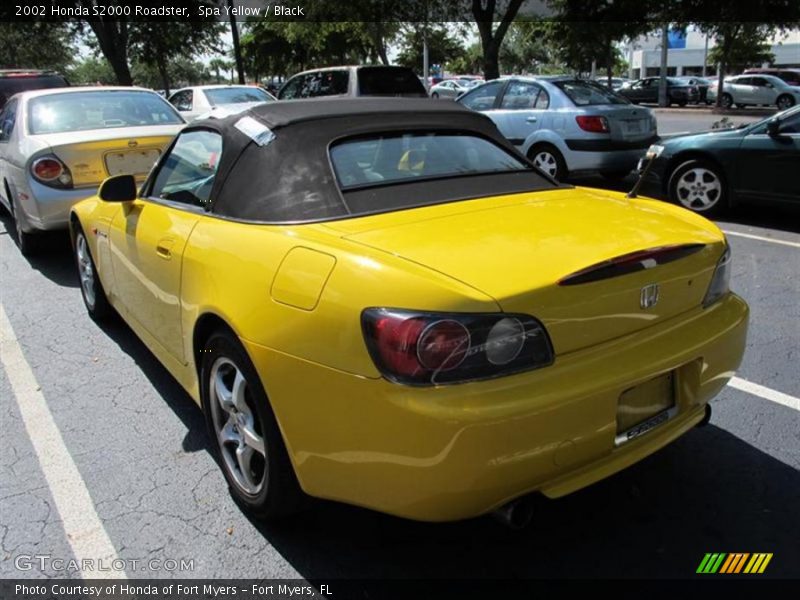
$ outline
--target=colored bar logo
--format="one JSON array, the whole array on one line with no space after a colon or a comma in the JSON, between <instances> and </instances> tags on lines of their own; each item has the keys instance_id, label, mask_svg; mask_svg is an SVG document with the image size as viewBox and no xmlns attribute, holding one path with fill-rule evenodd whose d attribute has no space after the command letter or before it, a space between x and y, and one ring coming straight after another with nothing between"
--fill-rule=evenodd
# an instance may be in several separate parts
<instances>
[{"instance_id":1,"label":"colored bar logo","mask_svg":"<svg viewBox=\"0 0 800 600\"><path fill-rule=\"evenodd\" d=\"M767 566L773 557L773 553L706 553L696 571L699 574L763 574Z\"/></svg>"}]
</instances>

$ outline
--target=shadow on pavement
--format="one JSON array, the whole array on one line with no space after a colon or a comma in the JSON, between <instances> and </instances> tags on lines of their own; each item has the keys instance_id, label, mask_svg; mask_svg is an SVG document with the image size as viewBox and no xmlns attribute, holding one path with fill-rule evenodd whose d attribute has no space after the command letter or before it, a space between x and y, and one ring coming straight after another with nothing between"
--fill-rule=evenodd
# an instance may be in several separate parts
<instances>
[{"instance_id":1,"label":"shadow on pavement","mask_svg":"<svg viewBox=\"0 0 800 600\"><path fill-rule=\"evenodd\" d=\"M72 251L68 231L56 231L40 235L39 246L36 253L30 257L23 257L33 268L58 285L66 287L76 288L80 285L72 255ZM7 235L12 238L16 246L16 231L10 215L4 210L0 210L0 222L3 226ZM19 252L17 248L10 250Z\"/></svg>"},{"instance_id":2,"label":"shadow on pavement","mask_svg":"<svg viewBox=\"0 0 800 600\"><path fill-rule=\"evenodd\" d=\"M408 579L648 577L675 578L691 577L706 552L774 552L767 576L796 576L800 553L795 534L800 530L800 516L795 508L800 500L800 473L723 430L712 425L691 432L667 448L611 478L557 501L544 500L530 528L516 533L487 518L447 524L427 524L408 521L334 503L324 503L288 523L272 524L253 521L265 537L305 578L324 584L335 578L369 579L373 578Z\"/></svg>"},{"instance_id":3,"label":"shadow on pavement","mask_svg":"<svg viewBox=\"0 0 800 600\"><path fill-rule=\"evenodd\" d=\"M184 452L194 452L204 450L211 451L211 447L207 436L204 417L201 411L189 395L147 348L144 344L119 316L115 314L100 325L104 333L119 346L120 350L134 359L135 363L157 391L159 395L179 418L187 429L182 445Z\"/></svg>"}]
</instances>

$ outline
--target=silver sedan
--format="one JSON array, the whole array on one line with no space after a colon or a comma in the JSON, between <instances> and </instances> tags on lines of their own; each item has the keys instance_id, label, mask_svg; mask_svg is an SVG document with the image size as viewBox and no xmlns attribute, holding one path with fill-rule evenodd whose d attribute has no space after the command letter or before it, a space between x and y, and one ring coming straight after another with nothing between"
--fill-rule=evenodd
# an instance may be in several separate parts
<instances>
[{"instance_id":1,"label":"silver sedan","mask_svg":"<svg viewBox=\"0 0 800 600\"><path fill-rule=\"evenodd\" d=\"M734 105L739 108L743 108L749 105L774 105L781 111L800 103L800 87L791 86L778 77L763 74L755 75L742 75L724 78L721 103L724 108L730 108ZM708 89L707 96L708 101L716 101L718 94L718 86L715 80Z\"/></svg>"},{"instance_id":2,"label":"silver sedan","mask_svg":"<svg viewBox=\"0 0 800 600\"><path fill-rule=\"evenodd\" d=\"M26 255L34 251L40 231L67 228L70 207L78 201L95 194L97 187L107 177L120 174L132 174L143 180L163 150L186 123L168 102L153 91L127 87L73 87L25 92L12 96L0 114L0 201L14 219L20 250Z\"/></svg>"},{"instance_id":3,"label":"silver sedan","mask_svg":"<svg viewBox=\"0 0 800 600\"><path fill-rule=\"evenodd\" d=\"M439 98L455 100L459 96L480 83L480 81L470 80L449 79L442 81L430 88L430 96L435 99Z\"/></svg>"},{"instance_id":4,"label":"silver sedan","mask_svg":"<svg viewBox=\"0 0 800 600\"><path fill-rule=\"evenodd\" d=\"M276 101L275 97L259 87L244 85L206 85L183 88L176 91L170 95L169 100L186 120L188 122L208 113L215 108L222 107L237 112L264 102Z\"/></svg>"},{"instance_id":5,"label":"silver sedan","mask_svg":"<svg viewBox=\"0 0 800 600\"><path fill-rule=\"evenodd\" d=\"M656 119L649 109L637 106L607 88L589 81L559 76L555 77L513 77L490 81L473 89L457 100L465 106L482 112L492 119L502 134L540 169L555 178L563 181L568 175L583 172L598 172L610 178L621 178L630 173L646 150L657 138Z\"/></svg>"}]
</instances>

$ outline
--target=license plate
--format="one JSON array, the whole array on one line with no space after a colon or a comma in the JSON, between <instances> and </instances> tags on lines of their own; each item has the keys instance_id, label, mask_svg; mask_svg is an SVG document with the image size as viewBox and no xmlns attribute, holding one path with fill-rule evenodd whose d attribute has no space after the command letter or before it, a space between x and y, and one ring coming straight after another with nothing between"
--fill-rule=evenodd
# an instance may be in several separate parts
<instances>
[{"instance_id":1,"label":"license plate","mask_svg":"<svg viewBox=\"0 0 800 600\"><path fill-rule=\"evenodd\" d=\"M125 174L142 175L148 173L160 155L160 151L156 149L137 150L116 152L107 153L105 157L106 168L110 176Z\"/></svg>"},{"instance_id":2,"label":"license plate","mask_svg":"<svg viewBox=\"0 0 800 600\"><path fill-rule=\"evenodd\" d=\"M625 122L626 128L626 133L632 134L635 133L640 133L643 131L642 124L640 120L634 120Z\"/></svg>"},{"instance_id":3,"label":"license plate","mask_svg":"<svg viewBox=\"0 0 800 600\"><path fill-rule=\"evenodd\" d=\"M671 372L624 391L619 397L617 411L617 444L623 443L641 435L660 425L671 417L670 411L675 407L675 374Z\"/></svg>"}]
</instances>

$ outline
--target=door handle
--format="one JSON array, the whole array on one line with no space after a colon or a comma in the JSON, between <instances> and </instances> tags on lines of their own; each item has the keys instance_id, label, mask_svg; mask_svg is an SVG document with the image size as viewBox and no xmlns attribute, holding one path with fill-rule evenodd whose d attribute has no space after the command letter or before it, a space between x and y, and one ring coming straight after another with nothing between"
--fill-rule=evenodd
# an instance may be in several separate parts
<instances>
[{"instance_id":1,"label":"door handle","mask_svg":"<svg viewBox=\"0 0 800 600\"><path fill-rule=\"evenodd\" d=\"M175 241L171 239L163 239L158 242L156 246L156 252L158 256L167 260L171 259L171 249Z\"/></svg>"},{"instance_id":2,"label":"door handle","mask_svg":"<svg viewBox=\"0 0 800 600\"><path fill-rule=\"evenodd\" d=\"M537 122L537 117L533 116L530 116L526 118L526 122L530 123L534 123Z\"/></svg>"}]
</instances>

